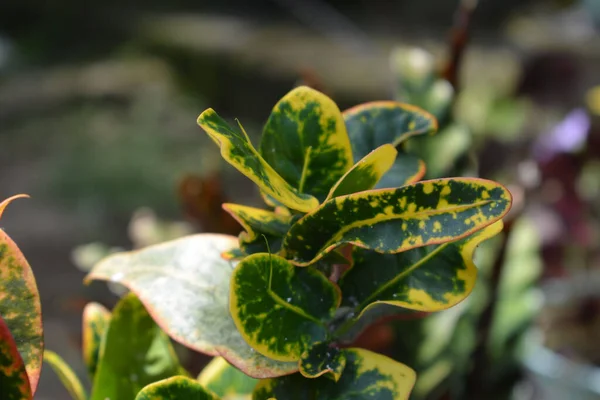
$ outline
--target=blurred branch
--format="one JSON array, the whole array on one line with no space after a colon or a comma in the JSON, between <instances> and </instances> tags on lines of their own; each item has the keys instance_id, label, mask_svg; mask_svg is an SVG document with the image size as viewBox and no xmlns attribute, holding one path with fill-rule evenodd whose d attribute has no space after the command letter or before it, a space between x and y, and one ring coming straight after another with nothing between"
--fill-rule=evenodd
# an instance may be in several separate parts
<instances>
[{"instance_id":1,"label":"blurred branch","mask_svg":"<svg viewBox=\"0 0 600 400\"><path fill-rule=\"evenodd\" d=\"M449 48L450 50L447 62L443 69L442 74L443 78L450 82L456 91L458 87L459 72L466 47L468 43L470 28L473 14L478 4L478 0L461 0L455 15L454 24L451 30Z\"/></svg>"}]
</instances>

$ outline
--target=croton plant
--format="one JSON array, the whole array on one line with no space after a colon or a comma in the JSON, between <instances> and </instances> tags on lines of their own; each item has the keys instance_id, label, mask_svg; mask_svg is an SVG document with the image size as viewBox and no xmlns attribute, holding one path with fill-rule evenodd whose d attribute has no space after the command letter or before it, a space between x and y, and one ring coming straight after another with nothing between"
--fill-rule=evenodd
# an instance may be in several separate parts
<instances>
[{"instance_id":1,"label":"croton plant","mask_svg":"<svg viewBox=\"0 0 600 400\"><path fill-rule=\"evenodd\" d=\"M426 171L423 161L403 149L412 136L434 134L438 124L433 116L418 108L393 101L365 103L342 113L330 98L308 87L295 88L275 105L266 123L257 151L241 124L230 124L209 108L198 117L198 124L220 148L222 157L257 185L267 206L259 208L227 203L222 206L245 228L238 238L220 234L198 234L138 250L111 255L96 265L86 279L118 282L130 290L111 312L98 304L89 304L84 311L84 358L93 384L90 399L295 399L407 399L416 380L414 370L385 356L352 345L358 333L381 316L395 313L432 312L450 308L469 296L478 275L472 256L478 244L502 231L502 219L511 206L511 194L497 182L474 178L451 178L420 181ZM180 365L168 337L192 349L215 357L197 378L192 378ZM54 353L45 356L77 400L89 398L73 373ZM0 297L3 317L20 312L9 285ZM32 317L25 315L22 326Z\"/></svg>"}]
</instances>

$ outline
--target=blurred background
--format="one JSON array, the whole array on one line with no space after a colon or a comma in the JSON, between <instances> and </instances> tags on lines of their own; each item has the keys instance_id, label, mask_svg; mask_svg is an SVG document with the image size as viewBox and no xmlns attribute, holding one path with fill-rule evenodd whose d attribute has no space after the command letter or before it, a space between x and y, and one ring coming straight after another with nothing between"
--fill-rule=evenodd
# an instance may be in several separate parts
<instances>
[{"instance_id":1,"label":"blurred background","mask_svg":"<svg viewBox=\"0 0 600 400\"><path fill-rule=\"evenodd\" d=\"M477 255L482 274L472 298L452 310L413 320L387 321L361 334L358 342L415 366L420 375L413 399L600 399L600 38L600 0L276 0L76 1L4 0L0 2L0 198L23 192L33 198L13 203L1 224L21 247L36 274L42 299L47 347L61 354L84 377L80 353L80 328L82 307L92 299L112 307L119 289L102 284L82 285L85 270L109 251L143 246L197 231L218 231L235 234L240 230L219 209L222 201L262 204L253 184L221 161L218 151L194 121L207 106L229 118L239 117L255 143L274 103L297 84L307 84L327 93L343 109L370 100L397 99L422 106L438 116L441 127L439 137L407 144L428 163L428 176L476 175L501 181L513 191L516 201L504 235L485 245ZM38 399L68 399L57 378L46 368L38 393Z\"/></svg>"}]
</instances>

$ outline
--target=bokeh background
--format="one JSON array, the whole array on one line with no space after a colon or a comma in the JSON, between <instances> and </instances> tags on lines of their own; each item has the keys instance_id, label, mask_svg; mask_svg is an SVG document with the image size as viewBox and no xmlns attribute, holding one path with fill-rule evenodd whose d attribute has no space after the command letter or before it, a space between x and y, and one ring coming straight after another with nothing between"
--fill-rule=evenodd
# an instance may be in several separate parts
<instances>
[{"instance_id":1,"label":"bokeh background","mask_svg":"<svg viewBox=\"0 0 600 400\"><path fill-rule=\"evenodd\" d=\"M81 312L86 302L93 300L111 306L117 297L103 284L82 285L86 267L114 248L130 249L198 230L236 231L222 215L218 204L225 200L260 205L255 186L222 162L217 149L195 123L198 114L210 106L226 117L239 118L255 141L274 103L298 83L308 84L329 94L343 109L366 101L408 97L402 84L414 70L447 67L458 26L470 33L455 81L458 94L451 109L451 133L436 152L463 167L459 173L497 179L511 187L517 199L514 234L489 246L481 260L490 270L475 301L443 318L396 322L362 336L366 343L385 343L381 350L406 362L415 359L423 377L416 399L470 398L461 391L481 378L503 399L600 399L600 329L597 270L600 266L600 6L599 0L392 0L175 0L89 0L0 0L0 198L27 192L32 198L13 203L1 223L21 247L36 274L42 299L47 347L59 353L85 376L79 351ZM38 393L38 399L68 399L57 378L46 368ZM474 376L482 327L494 331L484 337L488 377ZM484 291L499 265L504 265L499 289ZM477 6L472 13L460 14L460 2L463 7ZM470 14L468 28L460 19ZM437 172L447 169L441 160ZM460 369L452 363L463 359Z\"/></svg>"}]
</instances>

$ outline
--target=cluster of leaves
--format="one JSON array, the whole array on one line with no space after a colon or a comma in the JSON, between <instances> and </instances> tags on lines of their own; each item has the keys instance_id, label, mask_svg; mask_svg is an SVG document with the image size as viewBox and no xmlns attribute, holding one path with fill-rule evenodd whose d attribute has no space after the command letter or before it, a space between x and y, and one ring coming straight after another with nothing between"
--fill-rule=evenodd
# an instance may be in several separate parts
<instances>
[{"instance_id":1,"label":"cluster of leaves","mask_svg":"<svg viewBox=\"0 0 600 400\"><path fill-rule=\"evenodd\" d=\"M332 100L313 89L297 87L277 103L266 124L258 151L253 147L241 124L234 128L210 109L201 114L197 122L220 148L223 158L258 185L269 209L260 209L228 203L223 206L246 229L238 237L202 233L136 251L112 255L95 266L87 278L118 282L133 291L159 326L172 338L197 351L218 356L258 381L252 398L345 398L351 393L362 398L407 398L416 379L413 371L405 365L363 349L346 347L357 333L385 309L396 308L402 312L435 311L449 308L466 298L474 286L477 271L471 259L476 245L501 231L503 217L511 205L510 193L497 183L480 179L456 178L419 182L425 172L424 162L404 150L406 141L413 136L433 134L438 126L434 117L421 109L396 102L370 102L341 113Z\"/></svg>"}]
</instances>

